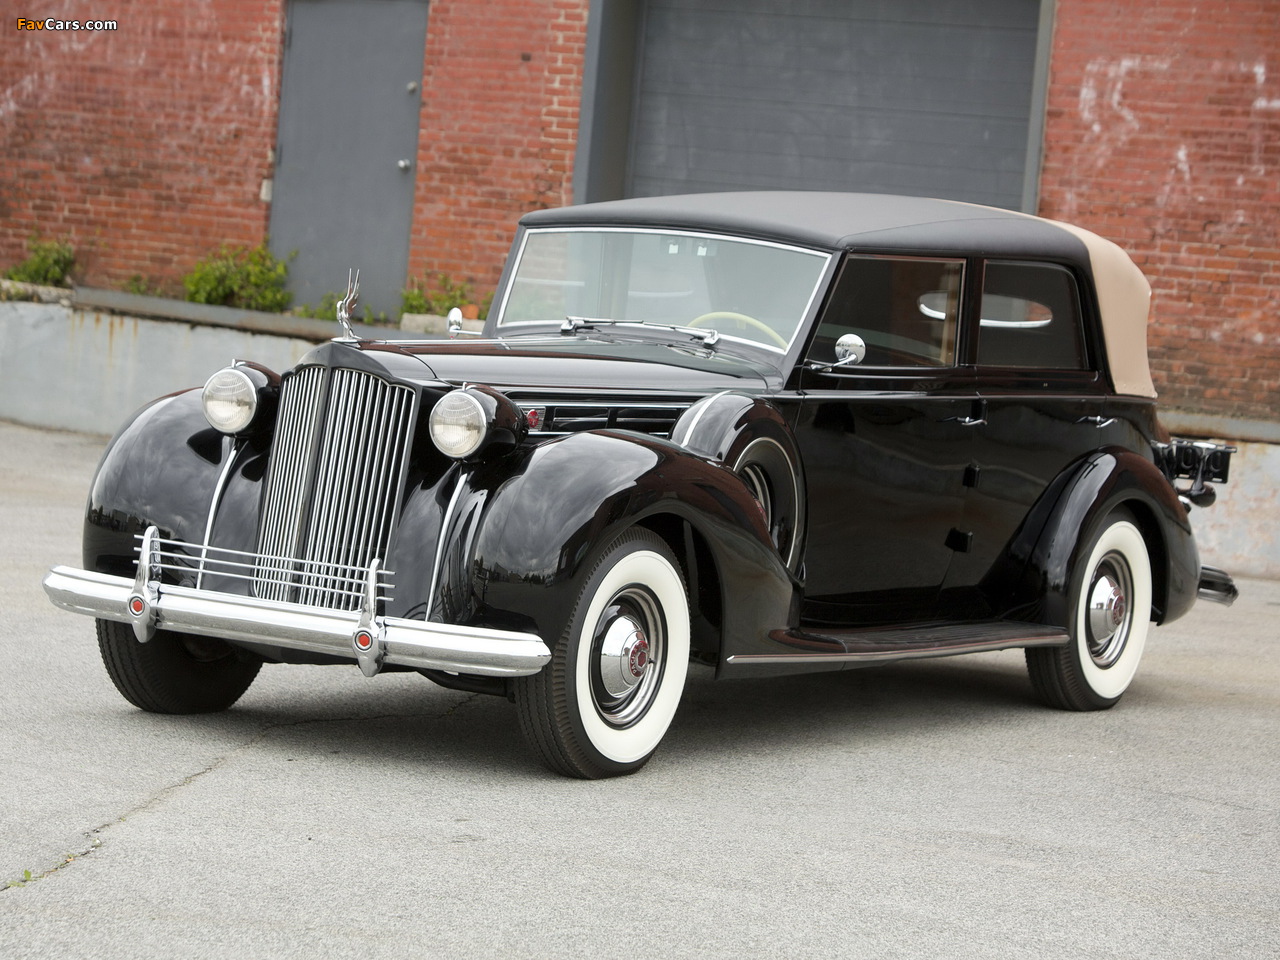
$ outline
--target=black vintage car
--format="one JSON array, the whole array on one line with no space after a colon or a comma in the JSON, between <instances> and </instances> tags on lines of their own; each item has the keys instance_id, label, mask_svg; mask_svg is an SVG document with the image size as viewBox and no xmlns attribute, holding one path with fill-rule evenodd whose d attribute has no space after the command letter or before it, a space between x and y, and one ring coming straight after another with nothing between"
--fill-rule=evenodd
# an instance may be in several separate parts
<instances>
[{"instance_id":1,"label":"black vintage car","mask_svg":"<svg viewBox=\"0 0 1280 960\"><path fill-rule=\"evenodd\" d=\"M1117 246L1077 228L1003 210L921 198L782 192L639 199L535 212L523 218L482 337L417 343L337 336L282 375L239 360L196 389L145 406L111 442L91 487L81 568L55 567L44 584L56 605L95 617L102 657L120 693L143 710L179 713L226 709L246 690L264 662L357 664L364 673L412 669L445 686L510 697L536 756L557 772L590 778L632 772L650 759L676 713L691 658L714 666L718 677L763 676L1023 646L1034 690L1048 705L1077 711L1111 707L1131 683L1151 624L1177 619L1201 596L1229 602L1236 590L1227 574L1200 565L1187 513L1228 476L1230 447L1171 439L1158 423L1144 337L1151 291L1138 269Z\"/></svg>"}]
</instances>

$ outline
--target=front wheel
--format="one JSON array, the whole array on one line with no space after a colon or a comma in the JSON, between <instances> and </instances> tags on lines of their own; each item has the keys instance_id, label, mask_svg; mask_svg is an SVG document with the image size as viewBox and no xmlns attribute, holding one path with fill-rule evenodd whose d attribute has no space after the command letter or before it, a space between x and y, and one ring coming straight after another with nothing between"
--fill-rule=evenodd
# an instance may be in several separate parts
<instances>
[{"instance_id":1,"label":"front wheel","mask_svg":"<svg viewBox=\"0 0 1280 960\"><path fill-rule=\"evenodd\" d=\"M146 711L167 714L190 714L220 711L229 707L247 690L261 668L261 661L246 659L229 644L221 640L160 630L145 644L139 643L130 624L98 619L97 626L99 648L105 667L116 688L129 702Z\"/></svg>"},{"instance_id":2,"label":"front wheel","mask_svg":"<svg viewBox=\"0 0 1280 960\"><path fill-rule=\"evenodd\" d=\"M574 777L599 778L635 772L649 760L673 719L683 691L690 652L689 608L684 581L677 561L662 539L646 529L636 528L624 533L603 552L580 590L571 619L550 663L537 675L516 680L515 694L522 732L539 759L553 770Z\"/></svg>"},{"instance_id":3,"label":"front wheel","mask_svg":"<svg viewBox=\"0 0 1280 960\"><path fill-rule=\"evenodd\" d=\"M1063 647L1028 648L1025 655L1034 691L1050 706L1079 711L1107 709L1120 699L1135 675L1149 630L1152 593L1150 562L1145 540L1127 510L1116 510L1103 521L1072 576L1072 606L1071 643Z\"/></svg>"}]
</instances>

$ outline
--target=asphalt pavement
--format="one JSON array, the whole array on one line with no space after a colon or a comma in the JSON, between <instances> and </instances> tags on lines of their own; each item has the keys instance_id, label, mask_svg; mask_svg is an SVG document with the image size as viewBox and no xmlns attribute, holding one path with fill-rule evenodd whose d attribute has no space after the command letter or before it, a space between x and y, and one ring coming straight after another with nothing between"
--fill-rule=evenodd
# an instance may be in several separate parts
<instances>
[{"instance_id":1,"label":"asphalt pavement","mask_svg":"<svg viewBox=\"0 0 1280 960\"><path fill-rule=\"evenodd\" d=\"M1242 597L1231 609L1202 602L1183 620L1153 632L1136 682L1115 710L1091 714L1060 713L1034 703L1019 651L806 677L720 683L695 672L674 726L653 761L635 776L597 783L566 780L537 767L522 743L513 707L497 698L447 691L413 674L364 678L355 667L268 666L233 710L206 717L156 717L134 709L115 692L99 660L91 620L54 609L39 586L49 565L78 562L83 500L104 439L0 424L0 596L8 613L0 624L0 889L0 956L17 958L496 957L994 957L1252 958L1280 956L1280 582L1240 581Z\"/></svg>"}]
</instances>

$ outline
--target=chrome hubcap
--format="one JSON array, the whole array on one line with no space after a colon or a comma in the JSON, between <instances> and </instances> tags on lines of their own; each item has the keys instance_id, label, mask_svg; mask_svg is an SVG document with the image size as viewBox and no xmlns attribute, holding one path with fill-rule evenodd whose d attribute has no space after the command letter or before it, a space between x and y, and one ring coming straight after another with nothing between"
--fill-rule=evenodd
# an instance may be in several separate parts
<instances>
[{"instance_id":1,"label":"chrome hubcap","mask_svg":"<svg viewBox=\"0 0 1280 960\"><path fill-rule=\"evenodd\" d=\"M616 726L628 726L645 713L659 686L664 646L663 623L657 601L648 590L635 585L620 591L605 609L594 632L592 646L593 651L592 690L597 709L602 718Z\"/></svg>"},{"instance_id":2,"label":"chrome hubcap","mask_svg":"<svg viewBox=\"0 0 1280 960\"><path fill-rule=\"evenodd\" d=\"M605 629L600 652L600 669L602 684L608 694L616 698L625 697L642 679L649 663L649 645L639 625L628 616L622 615L613 620Z\"/></svg>"},{"instance_id":3,"label":"chrome hubcap","mask_svg":"<svg viewBox=\"0 0 1280 960\"><path fill-rule=\"evenodd\" d=\"M1088 596L1088 607L1086 614L1087 645L1091 659L1100 667L1109 667L1118 660L1127 642L1131 612L1130 596L1132 591L1132 581L1126 564L1120 554L1108 553L1096 567Z\"/></svg>"}]
</instances>

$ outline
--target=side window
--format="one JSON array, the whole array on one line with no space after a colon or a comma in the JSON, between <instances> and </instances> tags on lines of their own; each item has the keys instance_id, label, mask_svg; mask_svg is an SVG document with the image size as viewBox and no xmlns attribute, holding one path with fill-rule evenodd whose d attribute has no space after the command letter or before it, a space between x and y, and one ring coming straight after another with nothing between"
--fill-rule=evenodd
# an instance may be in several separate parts
<instances>
[{"instance_id":1,"label":"side window","mask_svg":"<svg viewBox=\"0 0 1280 960\"><path fill-rule=\"evenodd\" d=\"M941 367L955 364L957 316L964 261L954 260L849 256L845 262L808 357L827 364L836 360L835 343L843 334L856 334L865 342L866 354L859 366L908 366Z\"/></svg>"},{"instance_id":2,"label":"side window","mask_svg":"<svg viewBox=\"0 0 1280 960\"><path fill-rule=\"evenodd\" d=\"M1075 279L1066 268L1050 264L992 261L985 266L978 341L978 362L983 365L1077 370L1088 368L1082 332L1080 303Z\"/></svg>"}]
</instances>

